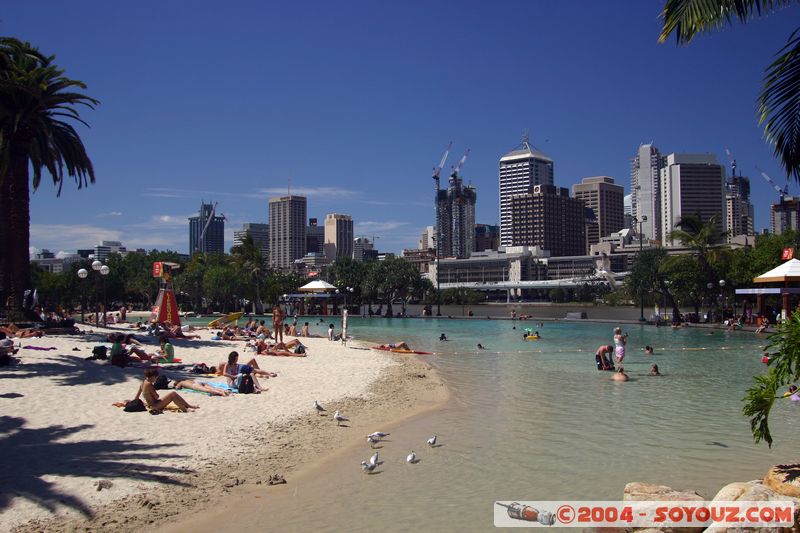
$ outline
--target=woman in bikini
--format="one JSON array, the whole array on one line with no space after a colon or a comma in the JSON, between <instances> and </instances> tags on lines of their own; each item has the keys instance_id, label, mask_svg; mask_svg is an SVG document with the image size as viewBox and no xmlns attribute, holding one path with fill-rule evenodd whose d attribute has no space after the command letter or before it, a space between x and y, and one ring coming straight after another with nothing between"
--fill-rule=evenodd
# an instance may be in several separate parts
<instances>
[{"instance_id":1,"label":"woman in bikini","mask_svg":"<svg viewBox=\"0 0 800 533\"><path fill-rule=\"evenodd\" d=\"M159 412L166 408L169 404L174 403L181 412L186 412L192 409L197 409L200 407L190 404L177 393L173 391L168 393L162 399L158 394L153 384L158 376L158 369L146 369L144 372L144 379L134 399L138 399L141 395L149 410Z\"/></svg>"}]
</instances>

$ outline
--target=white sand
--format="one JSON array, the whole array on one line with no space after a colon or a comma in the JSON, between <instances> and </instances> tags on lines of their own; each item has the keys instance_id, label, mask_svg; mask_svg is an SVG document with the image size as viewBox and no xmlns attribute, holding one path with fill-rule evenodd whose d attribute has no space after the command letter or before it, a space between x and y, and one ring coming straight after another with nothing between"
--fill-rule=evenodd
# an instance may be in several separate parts
<instances>
[{"instance_id":1,"label":"white sand","mask_svg":"<svg viewBox=\"0 0 800 533\"><path fill-rule=\"evenodd\" d=\"M113 367L102 361L86 361L94 345L111 343L100 342L97 335L15 339L16 344L58 348L52 351L19 350L20 365L0 369L0 450L5 468L0 469L0 530L6 531L31 519L77 514L131 494L147 491L157 499L160 486L197 469L245 453L252 440L247 437L290 419L311 413L315 398L324 405L345 398L364 398L383 371L397 364L390 355L375 351L354 349L319 338L301 339L309 348L307 358L257 356L259 367L279 373L279 377L260 381L269 391L259 395L236 395L226 398L179 391L189 402L200 406L199 410L187 414L168 412L154 416L146 412L127 413L111 404L133 398L142 376L142 369ZM254 353L243 351L243 342L209 341L210 333L202 330L203 340L174 340L176 356L186 363L219 364L234 349L240 353L239 363L247 363ZM156 338L148 338L146 349L152 353L157 346ZM111 487L97 491L98 480L110 480Z\"/></svg>"}]
</instances>

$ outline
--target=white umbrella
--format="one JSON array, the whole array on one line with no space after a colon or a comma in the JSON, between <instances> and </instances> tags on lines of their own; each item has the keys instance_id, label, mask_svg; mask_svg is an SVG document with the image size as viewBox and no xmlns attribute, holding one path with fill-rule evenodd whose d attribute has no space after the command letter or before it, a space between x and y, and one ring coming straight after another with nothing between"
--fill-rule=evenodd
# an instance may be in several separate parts
<instances>
[{"instance_id":1,"label":"white umbrella","mask_svg":"<svg viewBox=\"0 0 800 533\"><path fill-rule=\"evenodd\" d=\"M304 292L327 292L336 290L335 286L328 283L323 280L315 280L299 288L298 290Z\"/></svg>"},{"instance_id":2,"label":"white umbrella","mask_svg":"<svg viewBox=\"0 0 800 533\"><path fill-rule=\"evenodd\" d=\"M758 283L783 282L800 281L800 260L796 259L792 259L769 271L753 279L753 282Z\"/></svg>"}]
</instances>

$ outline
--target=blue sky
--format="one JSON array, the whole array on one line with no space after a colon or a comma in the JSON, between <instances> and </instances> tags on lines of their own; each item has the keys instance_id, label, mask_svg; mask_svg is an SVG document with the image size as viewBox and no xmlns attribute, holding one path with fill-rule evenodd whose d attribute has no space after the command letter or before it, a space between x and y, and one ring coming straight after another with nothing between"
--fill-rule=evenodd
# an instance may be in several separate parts
<instances>
[{"instance_id":1,"label":"blue sky","mask_svg":"<svg viewBox=\"0 0 800 533\"><path fill-rule=\"evenodd\" d=\"M243 222L267 222L267 197L285 192L290 177L293 192L307 195L309 217L338 211L354 216L356 235L378 236L378 249L392 251L416 246L420 230L433 222L433 185L430 175L449 140L455 143L447 168L468 148L472 149L462 174L478 189L477 222L498 223L497 159L517 145L526 129L535 145L554 159L556 185L570 186L586 176L609 175L630 190L630 160L640 143L653 141L663 152L711 152L727 165L724 147L728 145L752 184L757 229L769 226L769 204L778 197L754 169L757 164L781 185L787 182L756 124L754 104L764 69L798 23L798 7L747 25L699 37L689 48L657 43L661 2L613 2L564 1L430 2L170 2L44 1L7 3L0 12L0 33L30 41L57 60L70 76L88 83L88 93L103 103L84 115L92 129L80 129L96 168L97 183L83 191L66 185L60 199L46 182L32 198L32 245L57 251L88 247L102 239L119 239L129 247L188 250L188 216L197 211L201 199L217 201L226 218L227 247Z\"/></svg>"}]
</instances>

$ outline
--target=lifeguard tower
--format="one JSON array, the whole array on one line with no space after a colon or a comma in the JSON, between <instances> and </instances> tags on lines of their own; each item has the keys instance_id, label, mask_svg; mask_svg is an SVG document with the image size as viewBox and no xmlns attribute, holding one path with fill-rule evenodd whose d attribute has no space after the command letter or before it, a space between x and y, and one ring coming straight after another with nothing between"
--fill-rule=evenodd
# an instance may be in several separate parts
<instances>
[{"instance_id":1,"label":"lifeguard tower","mask_svg":"<svg viewBox=\"0 0 800 533\"><path fill-rule=\"evenodd\" d=\"M180 264L169 262L153 262L153 277L160 279L160 288L155 305L153 306L150 319L151 323L168 322L172 325L180 326L181 324L172 283L172 272L180 268Z\"/></svg>"}]
</instances>

